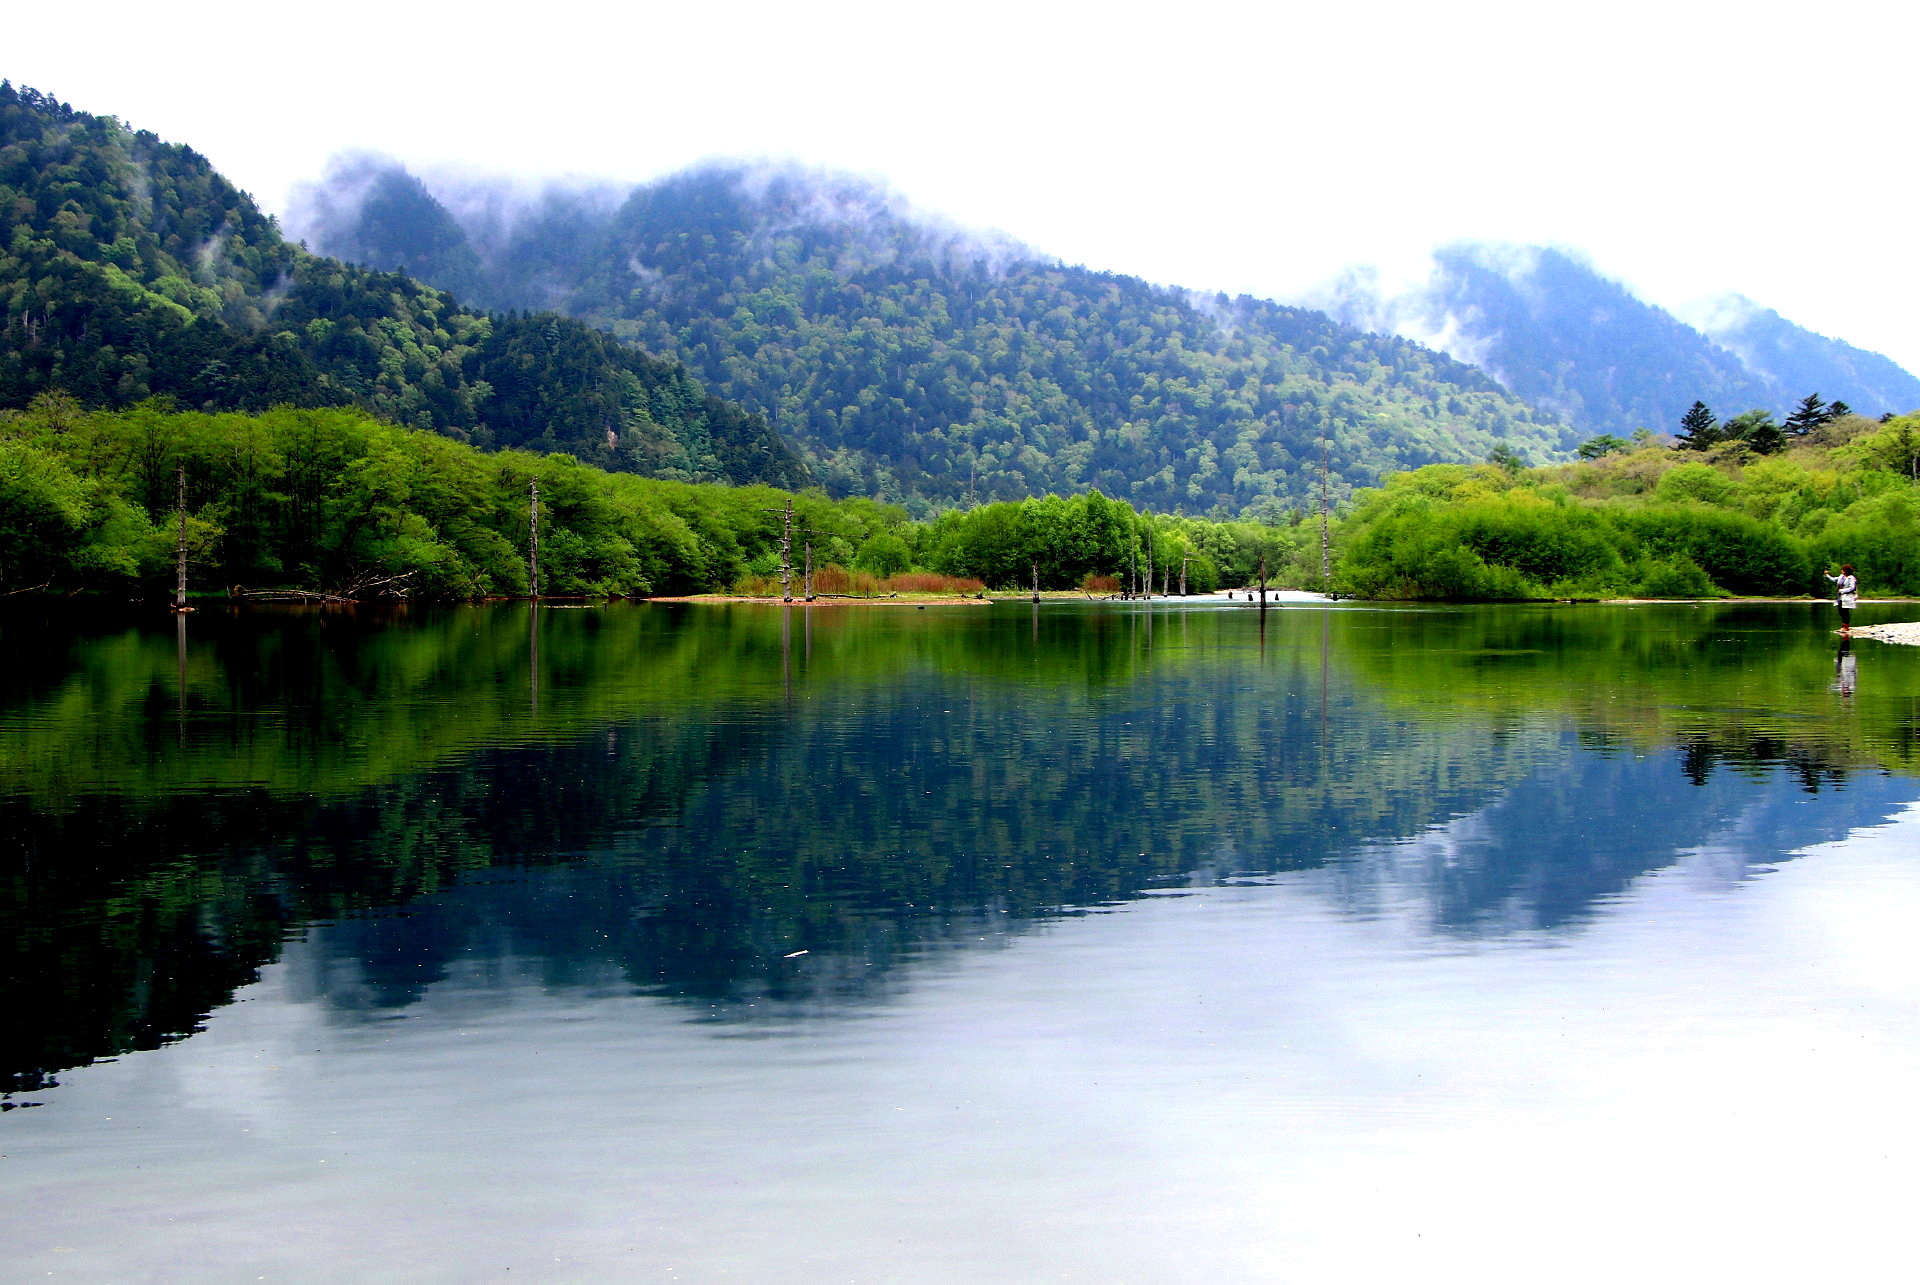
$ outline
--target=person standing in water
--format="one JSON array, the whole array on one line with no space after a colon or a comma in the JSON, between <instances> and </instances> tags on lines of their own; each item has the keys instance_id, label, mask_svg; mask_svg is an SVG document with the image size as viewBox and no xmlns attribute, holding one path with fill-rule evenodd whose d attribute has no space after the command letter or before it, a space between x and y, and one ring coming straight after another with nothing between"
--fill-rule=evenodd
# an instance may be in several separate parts
<instances>
[{"instance_id":1,"label":"person standing in water","mask_svg":"<svg viewBox=\"0 0 1920 1285\"><path fill-rule=\"evenodd\" d=\"M1850 635L1851 614L1857 603L1857 578L1852 564L1843 564L1838 575L1823 571L1824 576L1836 585L1836 603L1841 623L1841 634Z\"/></svg>"}]
</instances>

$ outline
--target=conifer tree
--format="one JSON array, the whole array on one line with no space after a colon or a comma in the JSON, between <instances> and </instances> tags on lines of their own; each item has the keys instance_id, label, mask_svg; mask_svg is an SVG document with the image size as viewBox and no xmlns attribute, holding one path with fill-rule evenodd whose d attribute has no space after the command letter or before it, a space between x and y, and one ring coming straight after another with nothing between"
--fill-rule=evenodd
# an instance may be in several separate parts
<instances>
[{"instance_id":1,"label":"conifer tree","mask_svg":"<svg viewBox=\"0 0 1920 1285\"><path fill-rule=\"evenodd\" d=\"M1813 430L1829 422L1836 417L1831 407L1821 400L1818 393L1814 392L1802 399L1788 417L1785 426L1786 434L1792 437L1804 437ZM1837 403L1843 408L1841 413L1845 413L1844 403Z\"/></svg>"},{"instance_id":2,"label":"conifer tree","mask_svg":"<svg viewBox=\"0 0 1920 1285\"><path fill-rule=\"evenodd\" d=\"M1784 448L1786 441L1781 425L1774 420L1771 412L1764 409L1756 408L1732 417L1720 427L1721 441L1744 443L1756 453L1764 455L1775 453Z\"/></svg>"},{"instance_id":3,"label":"conifer tree","mask_svg":"<svg viewBox=\"0 0 1920 1285\"><path fill-rule=\"evenodd\" d=\"M1680 420L1681 431L1677 436L1677 445L1683 449L1702 450L1722 439L1715 416L1703 402L1696 400Z\"/></svg>"},{"instance_id":4,"label":"conifer tree","mask_svg":"<svg viewBox=\"0 0 1920 1285\"><path fill-rule=\"evenodd\" d=\"M1780 425L1774 421L1770 413L1758 411L1754 416L1742 438L1757 454L1770 455L1783 449L1787 440Z\"/></svg>"}]
</instances>

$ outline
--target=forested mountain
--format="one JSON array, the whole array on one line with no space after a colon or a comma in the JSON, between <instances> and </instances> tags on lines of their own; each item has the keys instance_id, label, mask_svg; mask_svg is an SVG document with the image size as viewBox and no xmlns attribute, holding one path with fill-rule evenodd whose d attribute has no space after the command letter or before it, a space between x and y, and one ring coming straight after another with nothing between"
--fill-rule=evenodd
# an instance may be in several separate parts
<instances>
[{"instance_id":1,"label":"forested mountain","mask_svg":"<svg viewBox=\"0 0 1920 1285\"><path fill-rule=\"evenodd\" d=\"M1389 295L1362 274L1348 277L1326 299L1330 312L1353 324L1421 339L1488 370L1509 390L1572 424L1582 436L1638 430L1671 431L1696 399L1730 415L1756 408L1783 414L1801 397L1814 392L1875 416L1920 409L1920 381L1884 357L1812 333L1742 298L1729 301L1697 330L1560 250L1464 242L1435 251L1433 276L1415 289Z\"/></svg>"},{"instance_id":2,"label":"forested mountain","mask_svg":"<svg viewBox=\"0 0 1920 1285\"><path fill-rule=\"evenodd\" d=\"M496 308L549 304L688 364L719 391L762 413L810 452L815 470L835 490L900 500L916 506L1095 488L1137 504L1199 513L1306 503L1317 491L1324 432L1335 496L1388 470L1435 461L1478 461L1499 447L1537 458L1573 444L1561 426L1544 422L1480 371L1402 339L1366 334L1317 313L1250 298L1204 297L1048 260L1021 246L954 231L907 212L888 194L856 179L712 165L636 189L617 210L553 191L505 230L467 226L464 246L447 235L454 213L398 168L376 178L363 172L312 193L301 229L319 249L463 281L478 263L478 299Z\"/></svg>"},{"instance_id":3,"label":"forested mountain","mask_svg":"<svg viewBox=\"0 0 1920 1285\"><path fill-rule=\"evenodd\" d=\"M156 395L200 411L353 405L403 425L433 429L482 446L569 452L604 467L670 477L799 484L808 478L803 464L760 418L709 395L679 362L655 358L580 322L550 314L485 315L410 277L320 258L284 239L274 221L190 149L0 81L0 407L21 407L42 391L62 390L93 406L123 407Z\"/></svg>"}]
</instances>

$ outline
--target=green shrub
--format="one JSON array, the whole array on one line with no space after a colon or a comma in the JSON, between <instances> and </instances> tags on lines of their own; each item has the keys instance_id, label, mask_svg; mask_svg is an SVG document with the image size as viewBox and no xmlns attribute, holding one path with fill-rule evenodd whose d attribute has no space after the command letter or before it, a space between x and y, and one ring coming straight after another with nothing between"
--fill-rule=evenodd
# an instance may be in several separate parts
<instances>
[{"instance_id":1,"label":"green shrub","mask_svg":"<svg viewBox=\"0 0 1920 1285\"><path fill-rule=\"evenodd\" d=\"M1710 577L1689 557L1678 555L1674 557L1651 559L1635 570L1639 572L1639 579L1633 590L1635 596L1651 598L1701 598L1715 596L1717 589Z\"/></svg>"},{"instance_id":2,"label":"green shrub","mask_svg":"<svg viewBox=\"0 0 1920 1285\"><path fill-rule=\"evenodd\" d=\"M1664 503L1696 502L1717 505L1733 503L1739 489L1733 479L1712 466L1704 463L1686 463L1670 469L1660 478L1655 490L1656 499Z\"/></svg>"},{"instance_id":3,"label":"green shrub","mask_svg":"<svg viewBox=\"0 0 1920 1285\"><path fill-rule=\"evenodd\" d=\"M1811 570L1806 554L1785 532L1743 514L1695 506L1683 508L1658 508L1623 514L1616 519L1622 531L1634 539L1645 553L1656 558L1687 557L1721 588L1735 594L1781 595L1803 593Z\"/></svg>"}]
</instances>

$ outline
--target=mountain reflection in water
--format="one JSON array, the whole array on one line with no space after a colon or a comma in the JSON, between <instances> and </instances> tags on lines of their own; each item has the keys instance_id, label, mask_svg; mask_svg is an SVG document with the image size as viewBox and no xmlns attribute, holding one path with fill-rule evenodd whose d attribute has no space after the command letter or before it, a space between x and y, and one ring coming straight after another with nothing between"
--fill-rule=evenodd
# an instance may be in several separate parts
<instances>
[{"instance_id":1,"label":"mountain reflection in water","mask_svg":"<svg viewBox=\"0 0 1920 1285\"><path fill-rule=\"evenodd\" d=\"M344 1022L403 1012L457 972L467 982L497 965L545 990L655 995L709 1022L825 1016L883 1005L942 951L998 945L1038 924L1157 893L1323 869L1325 895L1355 916L1409 910L1438 944L1569 932L1647 873L1708 854L1725 880L1884 818L1915 797L1916 656L1884 649L1853 665L1861 692L1834 690L1835 654L1816 617L1790 609L1206 610L1052 606L819 612L617 605L593 609L207 613L187 628L22 612L0 621L11 657L0 721L8 1012L7 1103L56 1102L60 1071L187 1036L299 938L302 989Z\"/></svg>"}]
</instances>

